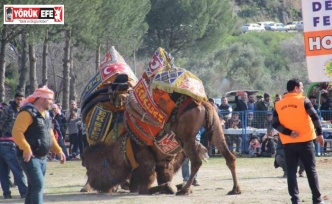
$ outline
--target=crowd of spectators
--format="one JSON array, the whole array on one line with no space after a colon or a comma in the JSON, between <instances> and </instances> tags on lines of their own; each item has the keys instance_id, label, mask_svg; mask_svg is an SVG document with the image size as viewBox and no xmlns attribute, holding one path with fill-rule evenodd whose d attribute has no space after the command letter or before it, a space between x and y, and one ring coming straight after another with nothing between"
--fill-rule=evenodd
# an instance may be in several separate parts
<instances>
[{"instance_id":1,"label":"crowd of spectators","mask_svg":"<svg viewBox=\"0 0 332 204\"><path fill-rule=\"evenodd\" d=\"M277 131L271 131L273 130L272 126L274 106L277 101L282 100L282 94L276 94L272 100L269 93L264 93L263 96L253 94L242 91L237 91L232 104L229 104L227 97L221 97L221 104L216 105L219 116L224 122L223 129L239 129L243 128L248 129L266 129L267 134L271 134L278 135ZM276 152L275 150L277 145L278 139L275 139L268 143L274 146L266 149L270 151L268 154L264 154L263 144L265 135L261 133L256 135L250 134L243 135L243 133L238 135L232 134L225 134L226 142L230 150L237 154L247 154L251 156L267 156L271 157L275 156ZM322 121L332 121L332 100L327 93L321 93L320 108L319 112ZM318 105L316 96L312 95L309 98L315 109L318 110ZM324 137L327 139L332 139L332 134L324 131ZM324 151L326 153L327 143L324 144ZM213 154L214 152L209 151Z\"/></svg>"}]
</instances>

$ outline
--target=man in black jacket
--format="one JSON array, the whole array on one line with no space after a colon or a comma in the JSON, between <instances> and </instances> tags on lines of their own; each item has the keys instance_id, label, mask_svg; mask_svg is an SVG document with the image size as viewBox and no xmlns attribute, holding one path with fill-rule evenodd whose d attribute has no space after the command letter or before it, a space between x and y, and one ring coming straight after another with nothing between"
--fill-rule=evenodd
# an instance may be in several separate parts
<instances>
[{"instance_id":1,"label":"man in black jacket","mask_svg":"<svg viewBox=\"0 0 332 204\"><path fill-rule=\"evenodd\" d=\"M59 105L53 104L52 105L53 117L57 122L55 123L58 127L60 131L57 131L61 134L59 134L58 143L66 157L66 160L70 160L67 149L65 145L65 141L66 127L67 122L65 117L58 106Z\"/></svg>"},{"instance_id":2,"label":"man in black jacket","mask_svg":"<svg viewBox=\"0 0 332 204\"><path fill-rule=\"evenodd\" d=\"M16 159L16 146L13 139L11 132L14 122L16 118L24 96L20 93L16 93L14 101L10 101L9 106L3 110L0 121L0 129L2 130L2 134L0 136L0 182L2 187L4 199L8 199L12 198L10 188L9 170L13 172L14 179L18 187L22 199L26 196L27 188L25 181L25 177L22 169Z\"/></svg>"},{"instance_id":3,"label":"man in black jacket","mask_svg":"<svg viewBox=\"0 0 332 204\"><path fill-rule=\"evenodd\" d=\"M321 116L322 116L324 120L331 120L332 112L332 100L328 95L328 93L322 93L321 96L321 106L320 108L321 112Z\"/></svg>"}]
</instances>

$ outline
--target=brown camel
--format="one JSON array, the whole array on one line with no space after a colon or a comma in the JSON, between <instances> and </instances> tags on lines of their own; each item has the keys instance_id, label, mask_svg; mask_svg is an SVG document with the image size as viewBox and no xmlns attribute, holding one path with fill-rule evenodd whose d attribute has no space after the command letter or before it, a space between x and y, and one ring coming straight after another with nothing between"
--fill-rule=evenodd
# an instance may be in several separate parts
<instances>
[{"instance_id":1,"label":"brown camel","mask_svg":"<svg viewBox=\"0 0 332 204\"><path fill-rule=\"evenodd\" d=\"M157 192L170 193L174 193L175 187L171 182L174 174L180 167L184 159L183 153L179 152L176 156L164 155L155 147L141 146L131 141L136 160L139 166L132 171L132 167L125 155L125 142L128 138L124 136L111 145L98 144L88 148L85 152L83 164L87 169L88 181L93 188L100 191L105 192L124 181L131 175L130 191L137 191L141 194L149 194ZM198 171L202 163L202 156L206 150L202 145L196 142L196 135L201 127L205 127L205 131L209 133L209 139L214 146L222 153L231 172L233 180L233 189L227 194L240 194L241 192L237 181L235 157L229 150L226 144L224 135L218 115L214 108L207 102L203 102L203 104L188 110L179 116L175 121L171 123L171 130L175 133L177 140L181 143L184 152L191 161L191 174L186 184L179 189L176 195L185 195L190 193L190 188L194 180L194 176ZM156 178L159 186L155 187L151 187Z\"/></svg>"}]
</instances>

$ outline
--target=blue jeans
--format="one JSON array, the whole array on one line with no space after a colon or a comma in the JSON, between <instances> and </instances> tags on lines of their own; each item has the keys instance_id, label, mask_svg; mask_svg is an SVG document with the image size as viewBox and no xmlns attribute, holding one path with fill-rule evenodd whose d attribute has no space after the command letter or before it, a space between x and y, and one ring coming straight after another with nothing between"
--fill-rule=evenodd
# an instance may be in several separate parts
<instances>
[{"instance_id":1,"label":"blue jeans","mask_svg":"<svg viewBox=\"0 0 332 204\"><path fill-rule=\"evenodd\" d=\"M17 157L20 164L27 177L28 181L28 189L25 200L25 204L42 204L43 202L43 196L44 178L46 170L46 157L44 158L39 158L35 157L31 158L29 162L24 162L23 157Z\"/></svg>"},{"instance_id":2,"label":"blue jeans","mask_svg":"<svg viewBox=\"0 0 332 204\"><path fill-rule=\"evenodd\" d=\"M189 179L190 173L189 162L189 158L186 158L183 163L182 166L182 171L183 181L188 181ZM197 177L197 173L194 178L195 181Z\"/></svg>"},{"instance_id":3,"label":"blue jeans","mask_svg":"<svg viewBox=\"0 0 332 204\"><path fill-rule=\"evenodd\" d=\"M25 196L27 191L27 187L25 181L25 177L21 168L16 158L16 148L14 143L12 142L0 142L0 180L3 193L4 196L11 195L10 187L9 174L9 170L11 170L13 174L16 185L17 184L20 195L23 197Z\"/></svg>"}]
</instances>

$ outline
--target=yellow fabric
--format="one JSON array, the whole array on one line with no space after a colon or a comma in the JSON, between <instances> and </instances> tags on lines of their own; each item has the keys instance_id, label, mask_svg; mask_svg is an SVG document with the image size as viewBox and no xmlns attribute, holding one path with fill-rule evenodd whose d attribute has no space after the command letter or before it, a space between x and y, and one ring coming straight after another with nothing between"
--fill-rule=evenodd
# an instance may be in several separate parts
<instances>
[{"instance_id":1,"label":"yellow fabric","mask_svg":"<svg viewBox=\"0 0 332 204\"><path fill-rule=\"evenodd\" d=\"M292 93L287 93L284 98L276 103L276 110L278 114L280 123L285 127L291 130L293 130L299 133L299 136L295 138L290 137L289 135L285 135L280 132L280 139L283 144L293 143L306 142L315 139L316 137L313 124L311 118L307 113L304 106L304 102L305 98L302 94Z\"/></svg>"},{"instance_id":2,"label":"yellow fabric","mask_svg":"<svg viewBox=\"0 0 332 204\"><path fill-rule=\"evenodd\" d=\"M33 119L31 115L28 111L23 111L18 114L13 127L12 132L13 137L14 141L23 152L24 154L27 153L32 152L30 146L26 140L24 134L33 121ZM62 151L55 138L54 134L52 130L50 130L50 132L52 139L52 144L51 151L59 155ZM45 112L41 113L44 118L45 118Z\"/></svg>"},{"instance_id":3,"label":"yellow fabric","mask_svg":"<svg viewBox=\"0 0 332 204\"><path fill-rule=\"evenodd\" d=\"M198 93L196 89L196 92L187 87L181 87L182 84L184 80L192 79L192 80L196 81L197 85L200 85L203 89L203 85L202 82L197 76L192 73L188 71L187 71L182 74L183 75L178 76L174 82L172 82L172 84L154 80L151 85L152 89L153 89L157 88L166 92L171 93L175 92L189 96L196 100L200 102L204 101L208 101L208 99L205 93L204 89L200 90ZM156 75L160 73L165 71L165 69L164 69L157 71Z\"/></svg>"},{"instance_id":4,"label":"yellow fabric","mask_svg":"<svg viewBox=\"0 0 332 204\"><path fill-rule=\"evenodd\" d=\"M130 138L128 136L126 143L126 157L127 157L132 168L132 171L136 169L139 165L135 159L134 154L133 152Z\"/></svg>"}]
</instances>

